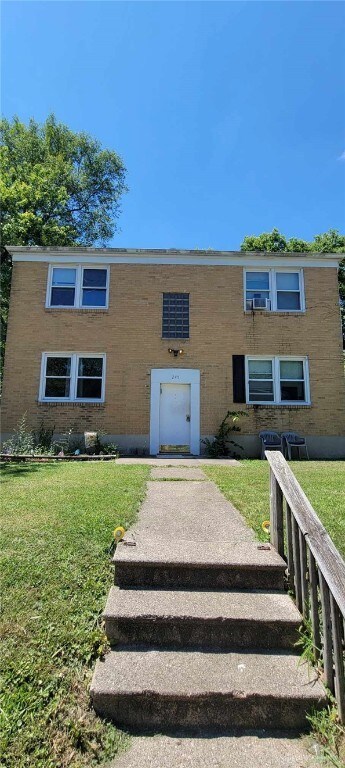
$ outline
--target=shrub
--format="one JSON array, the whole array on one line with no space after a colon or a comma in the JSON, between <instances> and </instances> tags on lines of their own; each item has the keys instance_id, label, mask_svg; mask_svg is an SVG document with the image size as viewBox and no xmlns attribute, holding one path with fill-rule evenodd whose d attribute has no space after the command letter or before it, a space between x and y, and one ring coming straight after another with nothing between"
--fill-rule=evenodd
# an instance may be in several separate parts
<instances>
[{"instance_id":1,"label":"shrub","mask_svg":"<svg viewBox=\"0 0 345 768\"><path fill-rule=\"evenodd\" d=\"M119 449L117 445L111 442L107 443L108 442L102 442L100 445L100 453L102 453L106 455L113 455L117 457L119 457Z\"/></svg>"},{"instance_id":2,"label":"shrub","mask_svg":"<svg viewBox=\"0 0 345 768\"><path fill-rule=\"evenodd\" d=\"M46 428L44 425L44 421L42 420L39 427L37 431L32 433L34 439L35 451L39 448L41 453L47 452L52 453L52 445L55 426L52 428Z\"/></svg>"},{"instance_id":3,"label":"shrub","mask_svg":"<svg viewBox=\"0 0 345 768\"><path fill-rule=\"evenodd\" d=\"M19 420L16 428L11 438L4 442L2 448L3 453L20 455L21 454L30 454L34 452L35 440L32 432L28 429L27 422L27 415L25 412Z\"/></svg>"},{"instance_id":4,"label":"shrub","mask_svg":"<svg viewBox=\"0 0 345 768\"><path fill-rule=\"evenodd\" d=\"M234 458L241 458L241 452L243 455L243 448L229 437L230 433L242 431L237 422L242 416L248 416L247 411L228 411L221 423L213 439L206 438L201 441L206 447L206 451L207 455L213 458L223 457L231 455ZM237 450L236 452L235 450L229 446L234 446ZM228 419L231 419L231 423L229 423Z\"/></svg>"}]
</instances>

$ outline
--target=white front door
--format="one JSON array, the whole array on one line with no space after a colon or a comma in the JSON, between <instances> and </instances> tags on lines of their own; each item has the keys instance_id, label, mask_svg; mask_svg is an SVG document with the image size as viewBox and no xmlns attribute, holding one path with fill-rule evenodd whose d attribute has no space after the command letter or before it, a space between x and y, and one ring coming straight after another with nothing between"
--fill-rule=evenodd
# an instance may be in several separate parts
<instances>
[{"instance_id":1,"label":"white front door","mask_svg":"<svg viewBox=\"0 0 345 768\"><path fill-rule=\"evenodd\" d=\"M167 383L160 383L160 390L159 421L159 448L160 452L190 452L191 448L190 438L191 432L191 384Z\"/></svg>"},{"instance_id":2,"label":"white front door","mask_svg":"<svg viewBox=\"0 0 345 768\"><path fill-rule=\"evenodd\" d=\"M194 455L200 455L200 371L194 369L169 368L165 369L151 369L150 417L150 455L157 455L161 450L162 445L171 447L164 449L168 452L174 450L178 452L187 451Z\"/></svg>"}]
</instances>

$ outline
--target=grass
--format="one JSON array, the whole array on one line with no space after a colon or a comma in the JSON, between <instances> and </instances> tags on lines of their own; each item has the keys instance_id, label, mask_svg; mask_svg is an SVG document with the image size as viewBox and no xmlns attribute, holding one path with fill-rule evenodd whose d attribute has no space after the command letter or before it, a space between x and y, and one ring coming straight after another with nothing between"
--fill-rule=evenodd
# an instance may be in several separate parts
<instances>
[{"instance_id":1,"label":"grass","mask_svg":"<svg viewBox=\"0 0 345 768\"><path fill-rule=\"evenodd\" d=\"M310 461L308 462L290 462L290 466L320 519L344 558L345 554L345 462ZM235 468L220 466L202 467L208 476L216 483L224 494L242 514L261 540L268 538L261 528L262 522L269 519L269 467L267 462L261 461L241 461L241 467Z\"/></svg>"},{"instance_id":2,"label":"grass","mask_svg":"<svg viewBox=\"0 0 345 768\"><path fill-rule=\"evenodd\" d=\"M102 652L106 641L99 619L112 578L108 551L114 527L121 524L126 528L133 522L145 491L148 468L141 466L117 466L112 462L102 463L4 465L2 473L1 573L3 586L0 619L2 645L0 703L0 764L4 768L80 768L93 765L112 756L125 745L127 737L110 723L96 717L90 707L88 689L95 660Z\"/></svg>"},{"instance_id":3,"label":"grass","mask_svg":"<svg viewBox=\"0 0 345 768\"><path fill-rule=\"evenodd\" d=\"M341 554L345 557L345 462L310 461L308 462L290 462L291 468L322 522ZM227 468L223 466L203 466L205 473L216 483L227 499L229 499L240 512L261 540L267 540L267 536L262 529L262 522L269 519L269 467L266 461L242 461L239 468ZM313 713L309 719L315 736L321 744L322 754L326 764L335 768L345 768L345 729L340 725L334 700L330 699L329 706L320 712ZM301 638L299 642L301 646L302 658L311 660L311 628L308 624L301 628Z\"/></svg>"},{"instance_id":4,"label":"grass","mask_svg":"<svg viewBox=\"0 0 345 768\"><path fill-rule=\"evenodd\" d=\"M64 463L5 465L2 472L1 570L3 582L0 621L2 645L0 699L0 763L3 768L88 768L112 757L127 744L127 736L110 723L95 716L89 702L88 688L95 660L105 648L106 642L99 617L112 579L108 551L116 525L130 526L145 492L149 469L145 466L117 466L112 462L74 464ZM338 548L344 553L344 462L295 462L292 468ZM241 512L260 537L265 538L260 525L269 515L268 490L268 466L266 462L246 461L238 468L204 467L206 473ZM333 709L322 713L322 722L312 723L324 744L339 737Z\"/></svg>"}]
</instances>

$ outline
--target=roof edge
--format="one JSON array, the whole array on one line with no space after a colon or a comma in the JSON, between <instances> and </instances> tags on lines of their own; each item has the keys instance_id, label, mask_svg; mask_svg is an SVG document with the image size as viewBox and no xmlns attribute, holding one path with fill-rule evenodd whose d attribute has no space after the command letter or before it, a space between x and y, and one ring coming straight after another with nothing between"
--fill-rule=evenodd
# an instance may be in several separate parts
<instances>
[{"instance_id":1,"label":"roof edge","mask_svg":"<svg viewBox=\"0 0 345 768\"><path fill-rule=\"evenodd\" d=\"M146 248L109 248L77 246L68 247L64 246L15 246L7 245L6 250L11 254L25 254L53 256L64 256L79 255L83 254L91 256L115 256L120 254L146 257L149 255L155 256L178 257L184 257L197 258L201 256L212 258L212 256L226 258L258 259L267 258L296 258L328 260L336 260L340 261L345 258L345 254L316 252L308 251L304 252L282 251L278 252L268 251L229 251L209 249L178 249L172 248L168 249Z\"/></svg>"}]
</instances>

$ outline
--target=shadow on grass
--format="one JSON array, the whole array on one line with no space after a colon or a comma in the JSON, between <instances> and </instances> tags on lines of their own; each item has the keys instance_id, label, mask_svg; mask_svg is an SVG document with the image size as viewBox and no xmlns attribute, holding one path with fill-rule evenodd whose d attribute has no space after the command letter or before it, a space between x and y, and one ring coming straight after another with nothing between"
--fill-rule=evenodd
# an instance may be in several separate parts
<instances>
[{"instance_id":1,"label":"shadow on grass","mask_svg":"<svg viewBox=\"0 0 345 768\"><path fill-rule=\"evenodd\" d=\"M4 461L0 463L0 473L4 479L8 477L15 477L20 478L39 471L43 469L57 469L62 465L58 462L50 462L48 461L43 463L27 462L17 463Z\"/></svg>"}]
</instances>

